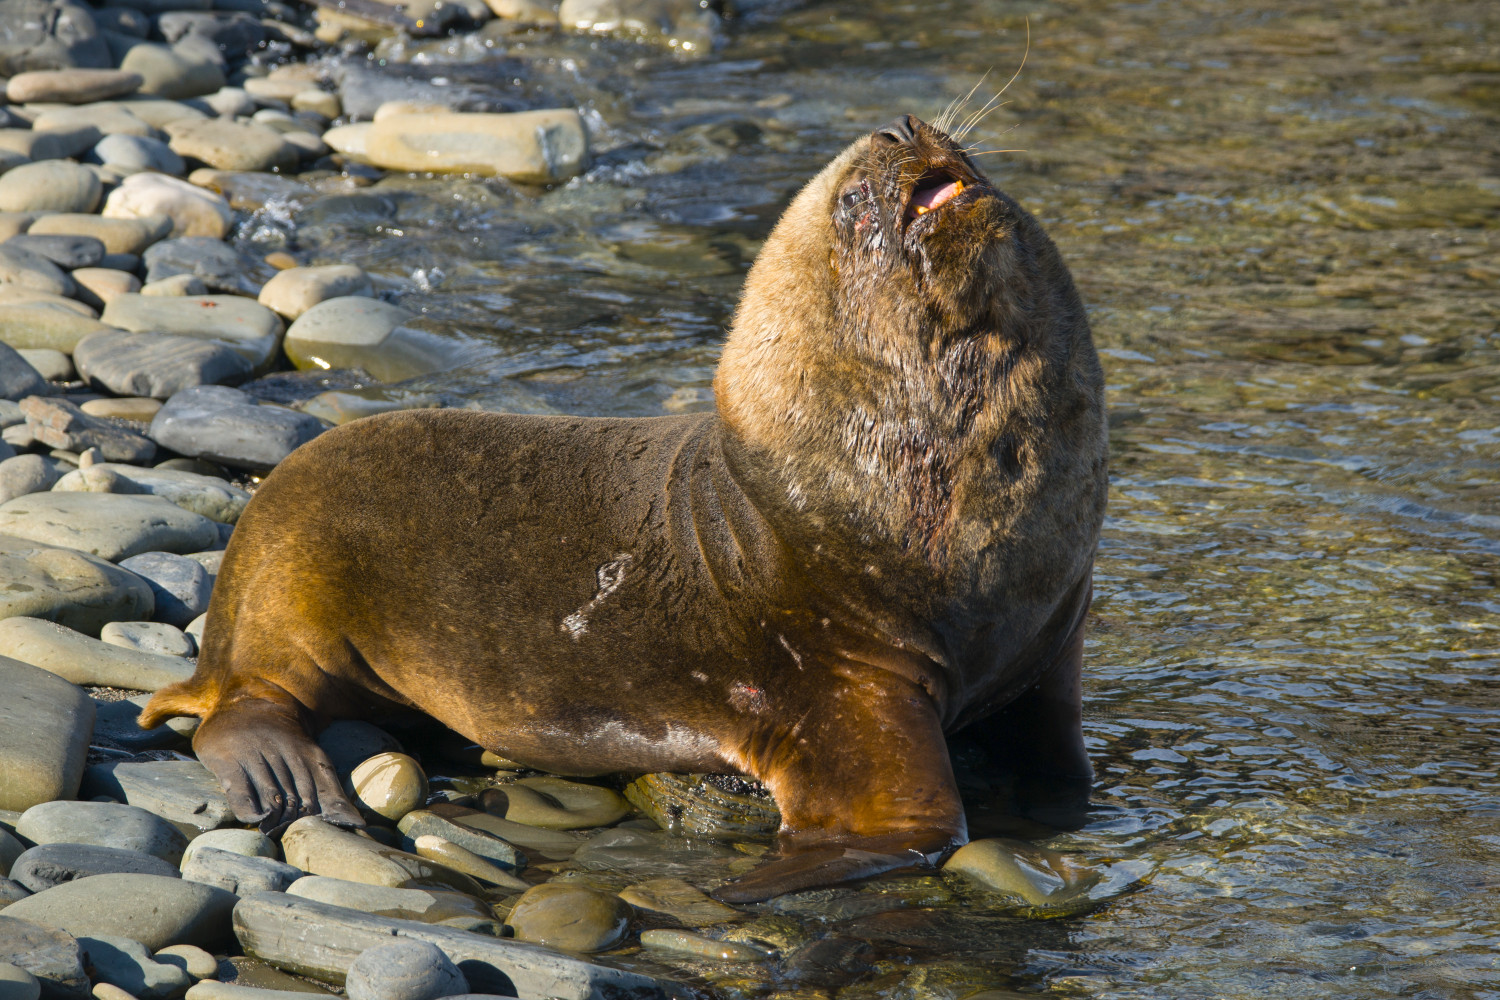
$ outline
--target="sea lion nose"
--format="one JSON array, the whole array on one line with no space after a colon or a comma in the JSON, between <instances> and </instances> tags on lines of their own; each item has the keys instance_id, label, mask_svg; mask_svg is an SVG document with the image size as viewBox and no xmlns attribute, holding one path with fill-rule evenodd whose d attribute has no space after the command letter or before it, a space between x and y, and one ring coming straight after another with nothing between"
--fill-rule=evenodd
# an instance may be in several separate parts
<instances>
[{"instance_id":1,"label":"sea lion nose","mask_svg":"<svg viewBox=\"0 0 1500 1000\"><path fill-rule=\"evenodd\" d=\"M886 126L874 132L874 139L893 145L898 145L914 143L916 139L916 129L922 123L912 115L906 114L899 116Z\"/></svg>"}]
</instances>

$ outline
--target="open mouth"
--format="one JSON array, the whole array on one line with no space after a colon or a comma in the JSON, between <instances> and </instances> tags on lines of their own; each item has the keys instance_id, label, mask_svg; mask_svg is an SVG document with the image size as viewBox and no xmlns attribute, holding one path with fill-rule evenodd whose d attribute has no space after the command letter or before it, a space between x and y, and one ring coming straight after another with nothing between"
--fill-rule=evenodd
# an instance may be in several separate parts
<instances>
[{"instance_id":1,"label":"open mouth","mask_svg":"<svg viewBox=\"0 0 1500 1000\"><path fill-rule=\"evenodd\" d=\"M906 212L906 218L910 220L939 208L959 195L965 189L965 183L960 179L944 171L934 170L926 173L920 177L911 194Z\"/></svg>"}]
</instances>

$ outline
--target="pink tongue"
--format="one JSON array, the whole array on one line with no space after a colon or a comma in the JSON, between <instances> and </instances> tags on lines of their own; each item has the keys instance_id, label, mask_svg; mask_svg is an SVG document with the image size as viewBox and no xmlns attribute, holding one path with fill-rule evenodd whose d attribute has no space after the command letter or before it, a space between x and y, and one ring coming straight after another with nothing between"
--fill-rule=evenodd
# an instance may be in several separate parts
<instances>
[{"instance_id":1,"label":"pink tongue","mask_svg":"<svg viewBox=\"0 0 1500 1000\"><path fill-rule=\"evenodd\" d=\"M937 186L917 189L913 194L911 204L914 208L918 207L928 210L934 209L954 197L959 191L958 182L950 181Z\"/></svg>"}]
</instances>

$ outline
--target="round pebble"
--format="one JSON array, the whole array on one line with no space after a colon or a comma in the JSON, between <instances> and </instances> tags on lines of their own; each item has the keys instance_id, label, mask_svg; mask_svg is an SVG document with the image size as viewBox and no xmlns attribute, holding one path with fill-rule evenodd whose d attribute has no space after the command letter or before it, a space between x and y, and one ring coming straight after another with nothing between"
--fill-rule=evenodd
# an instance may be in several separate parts
<instances>
[{"instance_id":1,"label":"round pebble","mask_svg":"<svg viewBox=\"0 0 1500 1000\"><path fill-rule=\"evenodd\" d=\"M181 630L165 623L151 622L110 622L101 629L100 638L106 643L153 654L180 657L191 657L196 650L196 643Z\"/></svg>"},{"instance_id":2,"label":"round pebble","mask_svg":"<svg viewBox=\"0 0 1500 1000\"><path fill-rule=\"evenodd\" d=\"M126 172L154 171L179 176L185 172L186 166L181 156L165 143L155 138L118 133L104 137L94 148L94 156L103 164Z\"/></svg>"},{"instance_id":3,"label":"round pebble","mask_svg":"<svg viewBox=\"0 0 1500 1000\"><path fill-rule=\"evenodd\" d=\"M29 211L79 213L90 213L97 207L102 193L102 185L97 174L86 166L62 160L46 160L15 167L0 176L0 211Z\"/></svg>"},{"instance_id":4,"label":"round pebble","mask_svg":"<svg viewBox=\"0 0 1500 1000\"><path fill-rule=\"evenodd\" d=\"M216 978L218 969L218 961L212 954L196 946L181 944L168 946L157 951L153 957L157 963L176 965L198 980Z\"/></svg>"},{"instance_id":5,"label":"round pebble","mask_svg":"<svg viewBox=\"0 0 1500 1000\"><path fill-rule=\"evenodd\" d=\"M346 977L345 987L349 1000L433 1000L469 992L468 984L464 976L443 951L431 943L412 939L400 939L365 950L351 964Z\"/></svg>"},{"instance_id":6,"label":"round pebble","mask_svg":"<svg viewBox=\"0 0 1500 1000\"><path fill-rule=\"evenodd\" d=\"M151 588L155 599L155 620L179 627L185 626L200 615L206 613L214 582L202 565L181 555L160 551L149 551L120 560L119 565L145 580Z\"/></svg>"},{"instance_id":7,"label":"round pebble","mask_svg":"<svg viewBox=\"0 0 1500 1000\"><path fill-rule=\"evenodd\" d=\"M370 812L393 822L398 821L407 813L422 806L426 800L428 792L427 778L420 765L411 757L401 753L380 753L366 760L353 770L350 781L356 802Z\"/></svg>"},{"instance_id":8,"label":"round pebble","mask_svg":"<svg viewBox=\"0 0 1500 1000\"><path fill-rule=\"evenodd\" d=\"M631 908L616 895L580 885L554 882L536 886L524 893L512 910L507 920L518 939L568 951L587 953L605 950L618 944L627 934L631 916Z\"/></svg>"},{"instance_id":9,"label":"round pebble","mask_svg":"<svg viewBox=\"0 0 1500 1000\"><path fill-rule=\"evenodd\" d=\"M275 842L258 830L229 828L206 831L197 835L188 845L183 855L183 864L187 863L197 851L206 848L213 848L248 857L280 858L280 852Z\"/></svg>"}]
</instances>

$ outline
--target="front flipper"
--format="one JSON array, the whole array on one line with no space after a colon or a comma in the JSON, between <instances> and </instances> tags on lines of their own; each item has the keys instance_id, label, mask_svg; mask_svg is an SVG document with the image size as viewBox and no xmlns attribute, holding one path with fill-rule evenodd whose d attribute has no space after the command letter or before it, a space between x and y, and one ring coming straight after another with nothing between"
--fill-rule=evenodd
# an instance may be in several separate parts
<instances>
[{"instance_id":1,"label":"front flipper","mask_svg":"<svg viewBox=\"0 0 1500 1000\"><path fill-rule=\"evenodd\" d=\"M316 815L334 824L363 827L364 822L342 791L337 774L325 754L307 734L295 701L278 688L265 684L267 690L227 697L205 717L192 742L200 761L218 778L237 817L243 823L256 823L263 832L273 834L301 816Z\"/></svg>"},{"instance_id":2,"label":"front flipper","mask_svg":"<svg viewBox=\"0 0 1500 1000\"><path fill-rule=\"evenodd\" d=\"M715 889L712 895L725 902L752 902L803 889L847 882L902 868L932 866L967 840L965 821L936 707L926 691L892 672L859 664L842 664L831 671L825 699L794 726L766 737L764 752L751 760L760 779L769 787L782 813L782 857Z\"/></svg>"}]
</instances>

